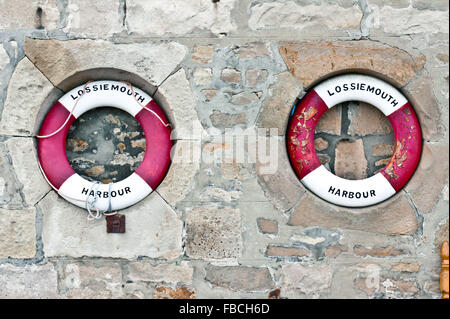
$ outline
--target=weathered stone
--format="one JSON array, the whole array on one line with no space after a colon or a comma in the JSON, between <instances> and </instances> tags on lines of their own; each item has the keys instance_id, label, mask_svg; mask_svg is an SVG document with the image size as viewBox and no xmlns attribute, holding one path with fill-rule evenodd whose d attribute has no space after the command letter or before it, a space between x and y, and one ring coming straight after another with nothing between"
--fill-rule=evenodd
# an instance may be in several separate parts
<instances>
[{"instance_id":1,"label":"weathered stone","mask_svg":"<svg viewBox=\"0 0 450 319\"><path fill-rule=\"evenodd\" d=\"M386 288L390 291L399 293L401 297L404 297L404 295L414 295L418 293L420 291L416 286L415 282L411 281L399 280L392 280L386 279L383 283ZM391 287L391 283L393 284Z\"/></svg>"},{"instance_id":2,"label":"weathered stone","mask_svg":"<svg viewBox=\"0 0 450 319\"><path fill-rule=\"evenodd\" d=\"M210 68L196 68L193 74L193 78L195 83L200 86L207 85L211 83L212 77L212 72Z\"/></svg>"},{"instance_id":3,"label":"weathered stone","mask_svg":"<svg viewBox=\"0 0 450 319\"><path fill-rule=\"evenodd\" d=\"M302 248L292 247L284 247L273 245L268 245L266 251L266 256L277 257L286 257L295 256L299 257L306 256L310 256L310 252L307 250Z\"/></svg>"},{"instance_id":4,"label":"weathered stone","mask_svg":"<svg viewBox=\"0 0 450 319\"><path fill-rule=\"evenodd\" d=\"M377 10L373 9L375 23L372 23L371 28L372 26L371 34L388 34L392 36L397 36L407 34L421 34L448 33L449 20L448 13L449 12L433 10L422 10L411 7L403 8L393 8L387 5L380 8L378 6Z\"/></svg>"},{"instance_id":5,"label":"weathered stone","mask_svg":"<svg viewBox=\"0 0 450 319\"><path fill-rule=\"evenodd\" d=\"M0 265L0 299L54 299L59 297L57 291L57 273L52 264L48 263L44 265L35 265L15 266L11 264L4 264Z\"/></svg>"},{"instance_id":6,"label":"weathered stone","mask_svg":"<svg viewBox=\"0 0 450 319\"><path fill-rule=\"evenodd\" d=\"M285 145L285 141L280 139L278 143L278 156L277 169L275 173L266 174L264 169L266 165L257 160L255 166L256 172L259 178L259 182L264 190L264 194L269 198L276 207L284 211L286 211L290 209L304 196L305 190L298 178L291 167Z\"/></svg>"},{"instance_id":7,"label":"weathered stone","mask_svg":"<svg viewBox=\"0 0 450 319\"><path fill-rule=\"evenodd\" d=\"M70 1L67 7L68 10L67 23L63 30L71 35L74 35L78 37L88 37L92 38L105 37L109 37L115 33L119 33L122 29L122 19L119 13L120 0L106 1L74 0L70 0Z\"/></svg>"},{"instance_id":8,"label":"weathered stone","mask_svg":"<svg viewBox=\"0 0 450 319\"><path fill-rule=\"evenodd\" d=\"M344 245L339 244L335 244L330 246L325 250L325 256L329 258L333 258L338 256L339 255L343 252L347 252L348 251L348 247Z\"/></svg>"},{"instance_id":9,"label":"weathered stone","mask_svg":"<svg viewBox=\"0 0 450 319\"><path fill-rule=\"evenodd\" d=\"M231 128L238 125L245 125L246 123L246 113L231 114L220 112L222 111L214 110L212 114L209 117L213 126L220 129Z\"/></svg>"},{"instance_id":10,"label":"weathered stone","mask_svg":"<svg viewBox=\"0 0 450 319\"><path fill-rule=\"evenodd\" d=\"M224 208L219 208L202 207L193 209L186 213L186 244L185 242L186 254L191 258L213 259L236 258L240 256L242 247L241 228L241 218L240 211L236 209Z\"/></svg>"},{"instance_id":11,"label":"weathered stone","mask_svg":"<svg viewBox=\"0 0 450 319\"><path fill-rule=\"evenodd\" d=\"M98 68L114 68L133 73L139 76L153 86L158 86L165 80L184 58L187 51L186 47L176 42L119 44L101 40L72 40L68 41L46 40L41 40L26 38L25 45L25 52L27 56L36 66L54 85L58 85L65 79L81 71ZM71 83L65 85L70 87Z\"/></svg>"},{"instance_id":12,"label":"weathered stone","mask_svg":"<svg viewBox=\"0 0 450 319\"><path fill-rule=\"evenodd\" d=\"M89 145L86 141L80 140L71 139L67 139L66 142L66 148L68 148L73 152L81 152L85 151L88 147Z\"/></svg>"},{"instance_id":13,"label":"weathered stone","mask_svg":"<svg viewBox=\"0 0 450 319\"><path fill-rule=\"evenodd\" d=\"M358 139L354 141L344 140L339 141L336 146L335 157L335 172L337 176L347 179L354 180L362 179L367 177L368 168L366 159L364 151L364 147L362 139Z\"/></svg>"},{"instance_id":14,"label":"weathered stone","mask_svg":"<svg viewBox=\"0 0 450 319\"><path fill-rule=\"evenodd\" d=\"M302 85L288 72L284 72L277 75L274 83L269 87L267 97L262 104L262 108L258 122L259 122L259 127L266 128L278 128L278 135L284 135L289 118L289 114L296 99L302 91Z\"/></svg>"},{"instance_id":15,"label":"weathered stone","mask_svg":"<svg viewBox=\"0 0 450 319\"><path fill-rule=\"evenodd\" d=\"M255 291L266 291L274 286L274 284L269 270L265 267L257 268L259 267L232 266L226 267L208 266L206 269L206 275L205 279L215 286L227 288L234 290Z\"/></svg>"},{"instance_id":16,"label":"weathered stone","mask_svg":"<svg viewBox=\"0 0 450 319\"><path fill-rule=\"evenodd\" d=\"M303 29L326 26L331 30L338 30L359 29L361 19L363 15L359 6L355 4L352 6L345 8L336 4L332 4L324 2L319 5L300 5L292 1L282 2L277 1L265 3L256 3L252 6L249 21L249 26L252 30L277 29L304 30Z\"/></svg>"},{"instance_id":17,"label":"weathered stone","mask_svg":"<svg viewBox=\"0 0 450 319\"><path fill-rule=\"evenodd\" d=\"M52 84L48 81L46 77L32 64L28 58L24 57L17 66L10 80L0 123L0 134L27 136L32 135L36 117L42 104L53 88Z\"/></svg>"},{"instance_id":18,"label":"weathered stone","mask_svg":"<svg viewBox=\"0 0 450 319\"><path fill-rule=\"evenodd\" d=\"M393 247L394 246L380 247L365 247L360 245L356 245L353 249L354 253L359 256L385 257L390 256L397 256L407 254L407 251Z\"/></svg>"},{"instance_id":19,"label":"weathered stone","mask_svg":"<svg viewBox=\"0 0 450 319\"><path fill-rule=\"evenodd\" d=\"M280 52L291 73L307 87L327 76L328 74L339 71L348 71L365 69L370 70L381 76L389 79L401 87L408 83L423 66L425 61L424 57L414 58L404 51L376 42L365 40L360 41L311 42L282 42L280 46Z\"/></svg>"},{"instance_id":20,"label":"weathered stone","mask_svg":"<svg viewBox=\"0 0 450 319\"><path fill-rule=\"evenodd\" d=\"M322 151L328 148L328 142L322 138L319 137L314 140L314 144L316 151Z\"/></svg>"},{"instance_id":21,"label":"weathered stone","mask_svg":"<svg viewBox=\"0 0 450 319\"><path fill-rule=\"evenodd\" d=\"M256 87L259 85L263 84L266 80L268 75L268 71L267 70L255 69L250 69L252 70L248 70L245 72L245 76L247 81L247 85L250 87Z\"/></svg>"},{"instance_id":22,"label":"weathered stone","mask_svg":"<svg viewBox=\"0 0 450 319\"><path fill-rule=\"evenodd\" d=\"M171 139L199 139L203 132L203 128L197 116L196 107L196 102L187 79L184 69L181 69L172 75L159 87L155 95L155 99L162 103L163 106L167 106L167 110L171 113L172 126L174 124L173 130L171 134Z\"/></svg>"},{"instance_id":23,"label":"weathered stone","mask_svg":"<svg viewBox=\"0 0 450 319\"><path fill-rule=\"evenodd\" d=\"M240 59L254 59L258 57L269 56L271 56L271 54L267 45L268 44L262 43L250 43L243 46L239 47L238 51L238 55Z\"/></svg>"},{"instance_id":24,"label":"weathered stone","mask_svg":"<svg viewBox=\"0 0 450 319\"><path fill-rule=\"evenodd\" d=\"M356 210L348 209L335 206L325 205L318 199L308 196L302 200L291 215L288 224L295 226L317 226L333 228L339 228L359 230L370 232L388 234L413 234L418 227L418 223L415 212L404 195L400 193L389 200L375 206Z\"/></svg>"},{"instance_id":25,"label":"weathered stone","mask_svg":"<svg viewBox=\"0 0 450 319\"><path fill-rule=\"evenodd\" d=\"M391 268L392 271L404 272L408 272L412 273L414 272L418 272L420 268L420 265L416 263L400 263L393 265Z\"/></svg>"},{"instance_id":26,"label":"weathered stone","mask_svg":"<svg viewBox=\"0 0 450 319\"><path fill-rule=\"evenodd\" d=\"M123 294L121 280L121 271L120 264L116 263L106 263L106 264L94 261L68 263L63 268L63 274L61 282L62 290L67 298L81 299L92 298L98 299L115 298L121 297Z\"/></svg>"},{"instance_id":27,"label":"weathered stone","mask_svg":"<svg viewBox=\"0 0 450 319\"><path fill-rule=\"evenodd\" d=\"M312 295L317 294L331 286L331 279L332 275L330 266L321 266L313 265L307 266L297 263L293 263L282 266L283 285L288 289L298 289L302 292L308 295Z\"/></svg>"},{"instance_id":28,"label":"weathered stone","mask_svg":"<svg viewBox=\"0 0 450 319\"><path fill-rule=\"evenodd\" d=\"M90 168L91 169L86 170L86 173L90 176L96 177L104 173L105 171L105 167L102 165L97 165Z\"/></svg>"},{"instance_id":29,"label":"weathered stone","mask_svg":"<svg viewBox=\"0 0 450 319\"><path fill-rule=\"evenodd\" d=\"M210 101L217 95L218 91L219 90L211 89L205 89L201 91L204 95L205 97L205 101L208 102Z\"/></svg>"},{"instance_id":30,"label":"weathered stone","mask_svg":"<svg viewBox=\"0 0 450 319\"><path fill-rule=\"evenodd\" d=\"M416 171L411 179L406 186L406 190L414 201L414 203L420 212L430 212L435 205L443 189L449 173L449 152L447 144L424 144L423 146L421 159Z\"/></svg>"},{"instance_id":31,"label":"weathered stone","mask_svg":"<svg viewBox=\"0 0 450 319\"><path fill-rule=\"evenodd\" d=\"M131 207L121 211L126 217L126 232L121 234L108 234L105 230L105 223L101 221L88 221L86 217L86 211L73 205L61 198L55 192L51 192L38 203L42 210L43 220L42 238L44 246L44 252L47 257L60 256L80 257L85 256L126 258L131 259L140 256L147 256L153 258L172 259L178 257L182 251L182 223L176 214L156 192L151 193L148 197Z\"/></svg>"},{"instance_id":32,"label":"weathered stone","mask_svg":"<svg viewBox=\"0 0 450 319\"><path fill-rule=\"evenodd\" d=\"M350 124L348 130L348 134L353 136L358 135L362 136L369 135L373 135L388 134L392 132L392 128L388 119L383 113L373 106L367 104L361 101L358 106L352 105L349 107L348 118L349 116Z\"/></svg>"},{"instance_id":33,"label":"weathered stone","mask_svg":"<svg viewBox=\"0 0 450 319\"><path fill-rule=\"evenodd\" d=\"M214 49L212 46L196 45L194 47L191 59L196 62L203 63L208 63L212 62L214 54Z\"/></svg>"},{"instance_id":34,"label":"weathered stone","mask_svg":"<svg viewBox=\"0 0 450 319\"><path fill-rule=\"evenodd\" d=\"M19 181L23 186L22 190L26 204L33 206L52 188L46 181L39 168L38 160L33 142L31 138L11 138L7 140L7 145L15 172Z\"/></svg>"},{"instance_id":35,"label":"weathered stone","mask_svg":"<svg viewBox=\"0 0 450 319\"><path fill-rule=\"evenodd\" d=\"M276 221L262 218L258 218L257 221L258 228L261 233L266 234L274 234L278 233L278 224Z\"/></svg>"},{"instance_id":36,"label":"weathered stone","mask_svg":"<svg viewBox=\"0 0 450 319\"><path fill-rule=\"evenodd\" d=\"M205 33L211 32L216 35L232 32L236 27L231 16L231 11L234 7L236 0L223 0L214 4L208 0L202 0L184 3L181 6L176 0L157 0L153 1L139 0L131 0L127 2L127 12L126 21L129 32L145 35L166 36L173 36L190 34L199 30Z\"/></svg>"},{"instance_id":37,"label":"weathered stone","mask_svg":"<svg viewBox=\"0 0 450 319\"><path fill-rule=\"evenodd\" d=\"M322 132L335 135L339 135L341 134L342 106L337 106L330 109L324 113L317 124L316 128L316 132Z\"/></svg>"},{"instance_id":38,"label":"weathered stone","mask_svg":"<svg viewBox=\"0 0 450 319\"><path fill-rule=\"evenodd\" d=\"M236 105L244 105L253 104L259 102L259 98L258 97L255 93L246 91L239 93L232 96L231 102Z\"/></svg>"},{"instance_id":39,"label":"weathered stone","mask_svg":"<svg viewBox=\"0 0 450 319\"><path fill-rule=\"evenodd\" d=\"M0 208L0 258L33 258L36 254L36 224L35 226L36 213L35 208L30 208L19 210L8 210Z\"/></svg>"},{"instance_id":40,"label":"weathered stone","mask_svg":"<svg viewBox=\"0 0 450 319\"><path fill-rule=\"evenodd\" d=\"M423 137L426 140L431 140L438 139L442 134L441 112L440 111L433 90L433 86L431 78L429 75L424 74L419 77L417 77L412 81L408 85L405 89L411 100L410 101L414 108L419 120Z\"/></svg>"},{"instance_id":41,"label":"weathered stone","mask_svg":"<svg viewBox=\"0 0 450 319\"><path fill-rule=\"evenodd\" d=\"M169 287L159 286L154 289L156 290L155 291L153 297L155 299L194 299L195 297L195 290L188 289L186 286L176 287L175 286L175 290Z\"/></svg>"},{"instance_id":42,"label":"weathered stone","mask_svg":"<svg viewBox=\"0 0 450 319\"><path fill-rule=\"evenodd\" d=\"M17 0L13 1L0 1L0 30L13 29L45 29L50 30L58 28L59 16L59 12L56 0L39 0L35 1L23 0ZM41 8L41 14L39 19L37 16L37 12L38 8Z\"/></svg>"},{"instance_id":43,"label":"weathered stone","mask_svg":"<svg viewBox=\"0 0 450 319\"><path fill-rule=\"evenodd\" d=\"M200 141L196 141L178 140L175 146L175 157L172 157L172 161L167 174L157 189L157 191L167 203L173 206L179 201L183 200L183 199L190 189L193 184L195 175L196 175L199 169L199 164L201 153L201 148ZM188 158L184 161L176 154L183 154L180 156L185 156Z\"/></svg>"},{"instance_id":44,"label":"weathered stone","mask_svg":"<svg viewBox=\"0 0 450 319\"><path fill-rule=\"evenodd\" d=\"M127 266L128 271L127 278L132 281L138 281L161 282L176 284L181 283L192 283L193 269L187 262L182 262L178 265L174 264L161 264L153 265L149 263L145 263L141 261L142 262L133 262Z\"/></svg>"},{"instance_id":45,"label":"weathered stone","mask_svg":"<svg viewBox=\"0 0 450 319\"><path fill-rule=\"evenodd\" d=\"M241 72L235 69L229 68L225 68L227 69L223 69L221 73L221 79L224 81L232 83L239 83L241 80Z\"/></svg>"},{"instance_id":46,"label":"weathered stone","mask_svg":"<svg viewBox=\"0 0 450 319\"><path fill-rule=\"evenodd\" d=\"M386 156L391 155L393 154L394 146L391 144L376 144L372 149L372 156Z\"/></svg>"}]
</instances>

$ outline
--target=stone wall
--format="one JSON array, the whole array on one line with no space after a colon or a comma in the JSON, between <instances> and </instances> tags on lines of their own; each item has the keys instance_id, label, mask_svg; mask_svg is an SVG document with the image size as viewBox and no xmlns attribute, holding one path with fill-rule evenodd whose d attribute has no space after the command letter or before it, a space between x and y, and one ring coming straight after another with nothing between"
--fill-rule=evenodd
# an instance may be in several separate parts
<instances>
[{"instance_id":1,"label":"stone wall","mask_svg":"<svg viewBox=\"0 0 450 319\"><path fill-rule=\"evenodd\" d=\"M439 298L440 244L449 237L448 153L449 139L448 1L312 0L226 0L214 1L137 0L0 0L0 298L407 298ZM176 153L188 149L192 151L191 161L174 161L161 185L143 201L121 212L127 216L126 234L107 234L104 220L88 221L85 212L62 199L50 188L39 170L34 136L49 107L70 88L92 79L126 80L150 93L164 109L175 129ZM420 165L407 186L391 199L365 209L348 209L332 205L307 192L293 172L286 153L284 134L291 107L310 87L332 75L352 71L375 75L395 85L410 99L419 117L424 139ZM357 179L372 175L383 166L392 153L393 131L384 117L371 106L351 102L342 104L324 117L317 128L316 147L322 162L338 175ZM109 182L128 176L140 161L144 147L142 131L130 118L114 110L103 109L85 116L70 134L66 149L72 165L86 177ZM266 170L272 164L259 160L243 162L230 152L234 143L226 140L226 132L256 132L259 128L278 129L269 135L277 153L275 171ZM218 161L203 160L218 156Z\"/></svg>"}]
</instances>

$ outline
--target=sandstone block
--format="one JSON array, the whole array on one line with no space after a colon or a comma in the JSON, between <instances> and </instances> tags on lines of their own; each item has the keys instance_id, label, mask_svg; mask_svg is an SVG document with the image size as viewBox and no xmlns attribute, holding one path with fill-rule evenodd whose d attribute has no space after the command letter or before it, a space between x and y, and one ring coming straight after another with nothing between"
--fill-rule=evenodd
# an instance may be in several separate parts
<instances>
[{"instance_id":1,"label":"sandstone block","mask_svg":"<svg viewBox=\"0 0 450 319\"><path fill-rule=\"evenodd\" d=\"M205 279L215 286L222 287L234 290L253 291L266 291L274 286L274 284L269 270L265 267L257 268L259 267L233 266L225 267L211 266L206 267L206 275Z\"/></svg>"},{"instance_id":2,"label":"sandstone block","mask_svg":"<svg viewBox=\"0 0 450 319\"><path fill-rule=\"evenodd\" d=\"M158 86L168 77L184 58L187 51L187 47L175 42L166 42L160 43L156 42L142 43L118 44L102 40L90 40L86 39L65 41L51 40L41 40L26 38L25 47L25 54L36 66L54 85L58 85L65 79L81 71L98 68L111 68L123 70L136 74L153 86ZM71 83L67 83L69 87L64 89L72 88Z\"/></svg>"},{"instance_id":3,"label":"sandstone block","mask_svg":"<svg viewBox=\"0 0 450 319\"><path fill-rule=\"evenodd\" d=\"M61 256L81 257L86 256L123 258L132 259L141 256L147 256L153 258L172 259L178 257L182 251L182 223L176 214L156 192L151 193L148 197L133 206L122 211L120 213L126 215L126 232L121 234L107 234L104 220L88 221L86 211L75 206L60 197L55 192L51 192L39 202L43 215L43 223L42 238L44 246L44 252L46 257Z\"/></svg>"},{"instance_id":4,"label":"sandstone block","mask_svg":"<svg viewBox=\"0 0 450 319\"><path fill-rule=\"evenodd\" d=\"M184 69L181 69L168 78L164 82L158 89L155 95L155 99L165 107L169 113L169 117L174 126L171 136L172 139L198 139L202 136L203 128L197 116L196 107L196 102L185 73Z\"/></svg>"},{"instance_id":5,"label":"sandstone block","mask_svg":"<svg viewBox=\"0 0 450 319\"><path fill-rule=\"evenodd\" d=\"M20 210L8 210L0 208L0 229L2 230L0 233L0 258L33 258L36 254L36 227L35 223L36 217L36 211L34 207Z\"/></svg>"},{"instance_id":6,"label":"sandstone block","mask_svg":"<svg viewBox=\"0 0 450 319\"><path fill-rule=\"evenodd\" d=\"M394 146L391 144L376 144L372 149L372 156L386 156L391 155L393 154Z\"/></svg>"},{"instance_id":7,"label":"sandstone block","mask_svg":"<svg viewBox=\"0 0 450 319\"><path fill-rule=\"evenodd\" d=\"M195 297L195 290L187 288L186 286L176 287L173 289L169 287L159 286L158 285L155 289L153 296L154 299L194 299Z\"/></svg>"},{"instance_id":8,"label":"sandstone block","mask_svg":"<svg viewBox=\"0 0 450 319\"><path fill-rule=\"evenodd\" d=\"M109 37L115 33L119 33L122 29L122 22L119 14L120 0L105 1L73 0L70 0L68 7L67 25L64 27L64 31L72 35L79 37L88 37L92 38L105 37Z\"/></svg>"},{"instance_id":9,"label":"sandstone block","mask_svg":"<svg viewBox=\"0 0 450 319\"><path fill-rule=\"evenodd\" d=\"M264 191L264 193L272 202L276 207L284 211L291 209L304 195L305 189L294 172L290 164L285 145L284 139L280 139L278 142L278 149L277 168L275 173L265 173L265 167L267 164L256 161L255 168L259 182Z\"/></svg>"},{"instance_id":10,"label":"sandstone block","mask_svg":"<svg viewBox=\"0 0 450 319\"><path fill-rule=\"evenodd\" d=\"M406 190L410 195L420 212L430 212L435 205L445 185L449 173L449 154L448 145L440 144L424 144L420 161L416 171L406 186Z\"/></svg>"},{"instance_id":11,"label":"sandstone block","mask_svg":"<svg viewBox=\"0 0 450 319\"><path fill-rule=\"evenodd\" d=\"M359 256L385 257L393 256L397 256L407 254L407 251L400 249L394 247L390 245L385 247L366 247L359 245L357 245L353 247L353 249L354 253Z\"/></svg>"},{"instance_id":12,"label":"sandstone block","mask_svg":"<svg viewBox=\"0 0 450 319\"><path fill-rule=\"evenodd\" d=\"M45 29L50 30L58 28L59 18L59 11L57 5L57 0L39 0L35 1L23 0L18 0L14 1L0 1L0 30L15 29ZM39 7L41 9L40 18L37 12Z\"/></svg>"},{"instance_id":13,"label":"sandstone block","mask_svg":"<svg viewBox=\"0 0 450 319\"><path fill-rule=\"evenodd\" d=\"M275 257L287 257L294 256L299 257L306 256L310 256L310 252L307 250L302 248L294 247L285 247L274 245L268 245L266 251L266 256Z\"/></svg>"},{"instance_id":14,"label":"sandstone block","mask_svg":"<svg viewBox=\"0 0 450 319\"><path fill-rule=\"evenodd\" d=\"M9 138L7 144L15 172L19 181L23 186L22 190L26 203L32 206L36 204L51 188L45 179L39 168L38 160L33 142L31 138Z\"/></svg>"},{"instance_id":15,"label":"sandstone block","mask_svg":"<svg viewBox=\"0 0 450 319\"><path fill-rule=\"evenodd\" d=\"M238 52L238 57L241 59L254 59L258 57L268 56L272 56L270 50L267 45L268 44L257 42L253 43L250 43L243 46L239 47Z\"/></svg>"},{"instance_id":16,"label":"sandstone block","mask_svg":"<svg viewBox=\"0 0 450 319\"><path fill-rule=\"evenodd\" d=\"M223 69L221 73L221 79L226 82L235 83L239 83L241 80L241 72L235 69L229 68L225 68L227 69Z\"/></svg>"},{"instance_id":17,"label":"sandstone block","mask_svg":"<svg viewBox=\"0 0 450 319\"><path fill-rule=\"evenodd\" d=\"M172 284L185 283L192 283L193 269L187 262L183 262L178 265L174 264L161 264L153 265L149 263L143 262L133 262L127 266L128 271L127 278L133 281L164 282Z\"/></svg>"},{"instance_id":18,"label":"sandstone block","mask_svg":"<svg viewBox=\"0 0 450 319\"><path fill-rule=\"evenodd\" d=\"M201 63L208 63L212 62L214 54L214 48L211 46L199 45L195 45L193 51L191 58L193 61Z\"/></svg>"},{"instance_id":19,"label":"sandstone block","mask_svg":"<svg viewBox=\"0 0 450 319\"><path fill-rule=\"evenodd\" d=\"M86 299L90 298L99 299L104 299L117 298L123 295L121 280L121 271L120 264L114 262L112 263L103 264L97 261L88 261L84 262L67 263L63 268L63 277L61 281L62 290L67 298L80 299Z\"/></svg>"},{"instance_id":20,"label":"sandstone block","mask_svg":"<svg viewBox=\"0 0 450 319\"><path fill-rule=\"evenodd\" d=\"M406 88L406 92L415 111L418 117L420 124L423 137L426 140L434 140L441 137L443 130L441 120L441 114L433 90L433 85L430 76L426 75L422 75L410 82Z\"/></svg>"},{"instance_id":21,"label":"sandstone block","mask_svg":"<svg viewBox=\"0 0 450 319\"><path fill-rule=\"evenodd\" d=\"M26 56L18 64L10 80L3 109L0 125L0 134L11 135L29 136L32 135L37 115L41 105L52 90L53 86L47 79Z\"/></svg>"},{"instance_id":22,"label":"sandstone block","mask_svg":"<svg viewBox=\"0 0 450 319\"><path fill-rule=\"evenodd\" d=\"M423 66L425 61L424 56L415 58L404 51L376 42L365 40L360 41L310 42L282 42L280 45L280 52L291 73L307 87L322 79L332 72L359 70L363 69L370 70L382 77L389 79L401 87L408 83Z\"/></svg>"},{"instance_id":23,"label":"sandstone block","mask_svg":"<svg viewBox=\"0 0 450 319\"><path fill-rule=\"evenodd\" d=\"M193 209L186 214L186 253L190 258L201 259L215 259L236 258L240 256L242 248L241 225L241 216L238 209L202 207Z\"/></svg>"},{"instance_id":24,"label":"sandstone block","mask_svg":"<svg viewBox=\"0 0 450 319\"><path fill-rule=\"evenodd\" d=\"M262 218L258 218L257 221L258 229L264 234L274 234L278 233L278 224L276 221Z\"/></svg>"},{"instance_id":25,"label":"sandstone block","mask_svg":"<svg viewBox=\"0 0 450 319\"><path fill-rule=\"evenodd\" d=\"M203 0L188 2L181 4L175 0L157 0L153 1L139 0L131 0L127 2L127 14L126 21L129 32L143 35L166 36L179 36L194 33L198 30L207 34L211 32L216 35L233 31L236 27L232 18L231 13L237 0L224 0L214 3L208 0Z\"/></svg>"},{"instance_id":26,"label":"sandstone block","mask_svg":"<svg viewBox=\"0 0 450 319\"><path fill-rule=\"evenodd\" d=\"M367 164L368 164L365 156L364 147L362 139L358 139L354 141L342 140L337 143L335 153L335 172L337 176L347 179L354 180L363 179L367 177L368 168Z\"/></svg>"},{"instance_id":27,"label":"sandstone block","mask_svg":"<svg viewBox=\"0 0 450 319\"><path fill-rule=\"evenodd\" d=\"M400 263L393 265L391 268L391 270L401 272L407 272L411 273L418 272L420 268L420 265L416 263Z\"/></svg>"},{"instance_id":28,"label":"sandstone block","mask_svg":"<svg viewBox=\"0 0 450 319\"><path fill-rule=\"evenodd\" d=\"M287 125L289 119L289 115L296 99L302 91L302 85L288 72L284 72L277 75L274 83L268 88L267 98L263 101L259 119L258 118L259 127L266 128L278 128L278 135L284 135Z\"/></svg>"},{"instance_id":29,"label":"sandstone block","mask_svg":"<svg viewBox=\"0 0 450 319\"><path fill-rule=\"evenodd\" d=\"M348 209L330 205L325 203L318 199L313 199L310 195L301 200L299 204L291 215L288 224L294 226L319 226L323 227L351 229L384 234L413 234L418 227L418 223L415 212L404 195L405 194L399 193L392 198L384 202L374 206L360 209Z\"/></svg>"},{"instance_id":30,"label":"sandstone block","mask_svg":"<svg viewBox=\"0 0 450 319\"><path fill-rule=\"evenodd\" d=\"M332 275L330 266L307 266L297 263L290 264L282 265L282 279L283 285L288 289L298 289L302 292L308 295L312 295L317 294L331 286L331 279Z\"/></svg>"},{"instance_id":31,"label":"sandstone block","mask_svg":"<svg viewBox=\"0 0 450 319\"><path fill-rule=\"evenodd\" d=\"M51 299L58 298L57 277L57 273L52 264L48 263L44 265L37 265L15 266L11 264L4 264L0 265L0 298L5 299Z\"/></svg>"},{"instance_id":32,"label":"sandstone block","mask_svg":"<svg viewBox=\"0 0 450 319\"><path fill-rule=\"evenodd\" d=\"M249 27L253 30L276 29L301 30L311 28L324 26L331 30L341 30L358 29L362 15L360 7L355 4L353 6L345 7L321 1L320 5L300 5L293 1L273 1L275 2L261 3L256 2L251 7L249 22Z\"/></svg>"}]
</instances>

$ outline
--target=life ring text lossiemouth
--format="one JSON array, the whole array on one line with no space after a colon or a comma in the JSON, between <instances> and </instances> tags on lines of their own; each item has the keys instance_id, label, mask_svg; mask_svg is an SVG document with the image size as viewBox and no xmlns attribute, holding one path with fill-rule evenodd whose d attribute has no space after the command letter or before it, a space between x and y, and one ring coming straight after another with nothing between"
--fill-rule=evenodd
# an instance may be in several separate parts
<instances>
[{"instance_id":1,"label":"life ring text lossiemouth","mask_svg":"<svg viewBox=\"0 0 450 319\"><path fill-rule=\"evenodd\" d=\"M158 104L146 93L135 87L131 88L128 84L116 81L96 81L74 88L63 96L55 103L47 114L41 126L39 136L51 135L60 128L70 115L68 122L58 133L48 137L38 139L38 153L41 169L47 180L63 198L84 209L87 197L97 196L95 207L101 210L119 210L130 206L140 201L153 191L160 183L164 177L170 165L170 152L172 145L170 137L170 126L166 127L161 121L168 123L164 113ZM108 106L118 108L127 112L137 120L143 129L146 142L146 150L142 163L133 173L125 179L111 185L105 184L100 184L93 188L93 182L84 179L73 170L67 158L65 148L66 138L70 127L75 120L84 113L92 109L104 106ZM140 105L142 105L156 113L154 114Z\"/></svg>"},{"instance_id":2,"label":"life ring text lossiemouth","mask_svg":"<svg viewBox=\"0 0 450 319\"><path fill-rule=\"evenodd\" d=\"M413 108L404 96L393 86L379 79L370 76L358 74L346 74L331 78L321 83L310 90L294 109L289 122L287 133L287 144L289 157L294 171L304 185L311 191L323 199L337 205L349 207L364 207L379 203L391 197L403 187L411 177L416 168L420 157L422 145L422 137L419 123ZM394 152L388 164L378 173L368 178L360 180L348 180L337 176L328 171L320 162L314 147L314 135L316 126L322 115L329 109L338 104L347 101L363 101L376 107L387 116L393 129L395 140Z\"/></svg>"}]
</instances>

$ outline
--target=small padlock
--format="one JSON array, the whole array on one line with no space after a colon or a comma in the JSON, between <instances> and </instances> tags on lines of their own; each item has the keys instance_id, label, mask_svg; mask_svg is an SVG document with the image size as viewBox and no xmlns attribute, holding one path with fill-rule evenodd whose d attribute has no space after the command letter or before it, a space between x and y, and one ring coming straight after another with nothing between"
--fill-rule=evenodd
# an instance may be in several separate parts
<instances>
[{"instance_id":1,"label":"small padlock","mask_svg":"<svg viewBox=\"0 0 450 319\"><path fill-rule=\"evenodd\" d=\"M106 216L107 229L107 233L125 233L125 215L121 215L115 214L117 215Z\"/></svg>"}]
</instances>

